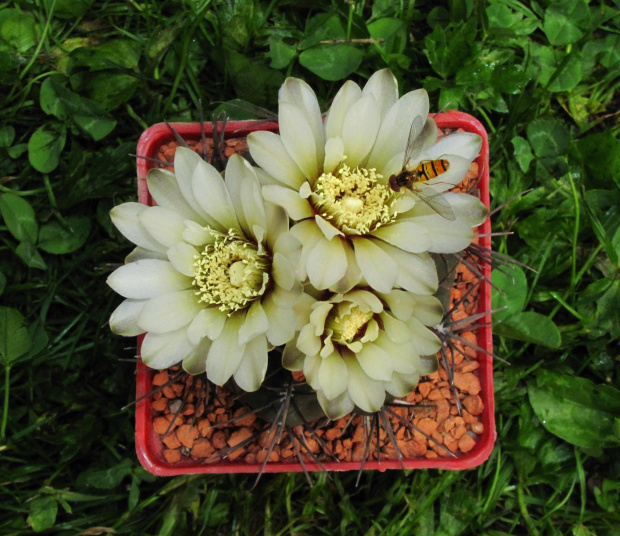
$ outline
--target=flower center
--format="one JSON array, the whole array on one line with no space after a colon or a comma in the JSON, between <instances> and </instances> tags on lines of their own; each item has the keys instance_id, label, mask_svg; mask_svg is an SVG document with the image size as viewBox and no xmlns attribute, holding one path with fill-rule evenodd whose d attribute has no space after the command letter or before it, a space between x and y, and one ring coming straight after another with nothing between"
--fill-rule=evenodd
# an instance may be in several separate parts
<instances>
[{"instance_id":1,"label":"flower center","mask_svg":"<svg viewBox=\"0 0 620 536\"><path fill-rule=\"evenodd\" d=\"M310 198L316 211L333 225L344 233L357 235L366 234L393 220L394 216L393 206L398 197L388 184L381 182L382 175L378 174L374 168L369 169L357 167L353 169L343 163L335 173L324 173L317 180L314 186L314 194Z\"/></svg>"},{"instance_id":2,"label":"flower center","mask_svg":"<svg viewBox=\"0 0 620 536\"><path fill-rule=\"evenodd\" d=\"M246 240L235 229L230 229L226 235L210 229L210 233L215 239L213 243L207 244L202 252L195 256L194 267L195 274L193 285L198 288L196 294L201 302L218 306L219 310L227 313L231 313L245 308L264 293L268 282L271 263L270 259L266 253L259 253L256 245Z\"/></svg>"},{"instance_id":3,"label":"flower center","mask_svg":"<svg viewBox=\"0 0 620 536\"><path fill-rule=\"evenodd\" d=\"M366 330L366 326L373 316L372 311L362 312L358 306L350 303L342 303L333 308L326 322L326 326L333 331L332 340L344 344L353 342L354 340L363 336Z\"/></svg>"}]
</instances>

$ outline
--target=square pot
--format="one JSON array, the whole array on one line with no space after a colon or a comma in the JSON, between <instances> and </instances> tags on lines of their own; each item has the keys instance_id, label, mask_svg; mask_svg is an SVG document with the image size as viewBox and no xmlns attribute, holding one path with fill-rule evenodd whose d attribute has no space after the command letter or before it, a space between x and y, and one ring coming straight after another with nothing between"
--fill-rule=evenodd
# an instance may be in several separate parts
<instances>
[{"instance_id":1,"label":"square pot","mask_svg":"<svg viewBox=\"0 0 620 536\"><path fill-rule=\"evenodd\" d=\"M242 459L235 461L221 460L215 463L195 461L188 457L174 463L168 462L163 455L164 447L161 437L153 428L154 411L151 396L153 371L139 361L137 366L136 415L136 449L139 460L148 471L158 476L205 473L255 473L261 470L262 463L245 463ZM480 382L480 396L484 405L484 412L478 417L484 428L472 450L455 458L447 457L430 458L422 457L404 459L402 464L396 459L367 460L362 468L376 470L430 468L457 470L473 468L486 461L491 454L496 437L492 369L492 334L489 315L479 320L483 326L477 329L477 345L485 351L478 351L476 359L480 365L476 373ZM482 149L476 161L482 174L478 187L482 202L489 208L489 155L487 134L481 123L468 114L454 111L433 116L439 129L460 129L480 135L482 139ZM166 124L160 123L149 128L141 135L136 155L153 159L157 157L160 147L174 141L174 135ZM277 123L262 123L255 121L235 121L227 123L224 133L226 138L245 138L251 131L259 130L278 131ZM138 158L137 165L139 202L149 205L154 204L147 187L146 176L149 169L154 166L148 159ZM359 470L362 462L345 462L323 461L322 466L308 461L304 467L311 471L324 470L336 471ZM201 140L201 123L171 123L184 140ZM305 470L299 462L268 462L264 468L264 472L300 472ZM491 294L489 285L482 280L478 296L478 312L491 310ZM479 238L480 245L490 248L490 219L477 228L483 236ZM212 138L213 128L212 123L205 123L205 138ZM491 267L487 264L482 264L481 271L486 278L490 279ZM143 338L138 337L138 355Z\"/></svg>"}]
</instances>

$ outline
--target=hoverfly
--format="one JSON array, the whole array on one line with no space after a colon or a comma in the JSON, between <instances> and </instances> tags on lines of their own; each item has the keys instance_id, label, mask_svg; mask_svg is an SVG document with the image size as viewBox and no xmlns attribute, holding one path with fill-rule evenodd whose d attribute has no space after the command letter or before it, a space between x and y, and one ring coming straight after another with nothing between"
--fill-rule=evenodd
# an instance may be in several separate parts
<instances>
[{"instance_id":1,"label":"hoverfly","mask_svg":"<svg viewBox=\"0 0 620 536\"><path fill-rule=\"evenodd\" d=\"M416 158L422 150L425 139L435 139L437 135L429 136L431 130L436 130L436 126L433 120L429 118L423 125L421 116L417 116L412 123L405 152L402 170L390 176L389 181L390 187L398 193L403 188L410 190L416 197L438 214L448 220L453 221L456 217L453 210L441 193L437 192L424 183L447 171L449 167L449 161L442 159L423 161L415 168L410 167L410 162Z\"/></svg>"}]
</instances>

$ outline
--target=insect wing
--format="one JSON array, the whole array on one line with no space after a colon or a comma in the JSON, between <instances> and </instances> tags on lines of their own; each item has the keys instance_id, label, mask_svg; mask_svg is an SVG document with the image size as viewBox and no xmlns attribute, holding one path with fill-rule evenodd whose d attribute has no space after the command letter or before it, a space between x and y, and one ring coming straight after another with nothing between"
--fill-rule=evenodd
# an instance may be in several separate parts
<instances>
[{"instance_id":1,"label":"insect wing","mask_svg":"<svg viewBox=\"0 0 620 536\"><path fill-rule=\"evenodd\" d=\"M443 195L432 188L421 183L414 183L410 189L414 195L436 213L449 221L454 221L456 218L454 211Z\"/></svg>"},{"instance_id":2,"label":"insect wing","mask_svg":"<svg viewBox=\"0 0 620 536\"><path fill-rule=\"evenodd\" d=\"M419 136L424 127L422 116L416 116L412 122L405 151L402 169L407 169L409 162L416 158L421 153L423 138Z\"/></svg>"}]
</instances>

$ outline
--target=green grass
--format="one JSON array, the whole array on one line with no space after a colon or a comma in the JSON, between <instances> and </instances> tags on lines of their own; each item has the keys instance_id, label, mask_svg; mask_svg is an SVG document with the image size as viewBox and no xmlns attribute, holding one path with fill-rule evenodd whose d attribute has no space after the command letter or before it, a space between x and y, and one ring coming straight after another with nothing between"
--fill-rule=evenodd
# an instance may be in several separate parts
<instances>
[{"instance_id":1,"label":"green grass","mask_svg":"<svg viewBox=\"0 0 620 536\"><path fill-rule=\"evenodd\" d=\"M59 535L92 534L180 535L187 534L368 534L387 535L620 534L620 432L618 340L620 336L620 145L619 140L620 16L613 2L574 0L534 3L509 0L467 2L391 1L291 3L254 1L164 1L20 0L0 3L0 356L4 371L0 451L0 534L22 535L36 530ZM140 131L159 120L197 120L199 99L209 116L222 101L238 98L275 110L278 87L288 75L306 78L326 105L347 77L362 83L374 70L390 66L404 91L425 86L436 110L448 105L478 116L490 133L492 204L498 206L525 189L534 188L494 216L494 231L516 233L496 238L493 246L536 269L537 273L515 274L516 286L498 275L508 312L497 317L495 351L512 365L495 365L498 441L490 460L479 468L457 473L437 471L365 473L355 488L356 474L317 475L312 489L301 475L265 475L253 491L253 475L154 478L140 467L134 454L132 413L119 410L131 400L134 392L134 341L113 336L105 323L119 300L105 284L105 277L129 250L129 245L111 225L107 213L113 205L136 198L133 154Z\"/></svg>"}]
</instances>

